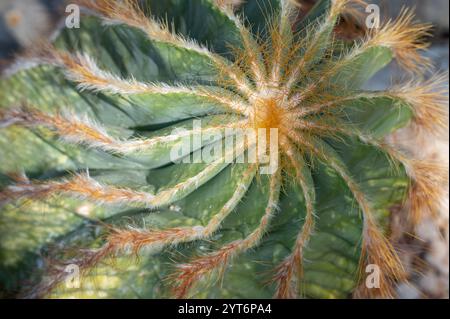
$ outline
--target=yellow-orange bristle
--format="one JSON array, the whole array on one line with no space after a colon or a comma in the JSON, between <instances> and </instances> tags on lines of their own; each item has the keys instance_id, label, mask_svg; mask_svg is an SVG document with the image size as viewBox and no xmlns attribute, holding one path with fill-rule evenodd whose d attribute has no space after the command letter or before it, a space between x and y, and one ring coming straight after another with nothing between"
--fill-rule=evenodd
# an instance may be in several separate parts
<instances>
[{"instance_id":1,"label":"yellow-orange bristle","mask_svg":"<svg viewBox=\"0 0 450 319\"><path fill-rule=\"evenodd\" d=\"M417 225L422 221L424 217L435 217L438 215L441 202L444 197L446 186L448 183L448 167L442 164L415 160L411 160L406 164L407 173L412 179L409 191L410 211L410 219L413 225Z\"/></svg>"},{"instance_id":2,"label":"yellow-orange bristle","mask_svg":"<svg viewBox=\"0 0 450 319\"><path fill-rule=\"evenodd\" d=\"M0 122L7 122L11 124L20 125L27 127L45 126L46 127L57 132L61 137L78 143L94 143L113 144L114 141L104 132L90 124L82 122L73 117L70 120L60 114L50 115L44 113L35 108L23 106L22 107L9 110L4 115L0 115Z\"/></svg>"},{"instance_id":3,"label":"yellow-orange bristle","mask_svg":"<svg viewBox=\"0 0 450 319\"><path fill-rule=\"evenodd\" d=\"M214 0L215 4L220 7L223 8L227 9L230 8L236 8L243 4L246 1L244 0Z\"/></svg>"},{"instance_id":4,"label":"yellow-orange bristle","mask_svg":"<svg viewBox=\"0 0 450 319\"><path fill-rule=\"evenodd\" d=\"M313 25L298 43L292 44L292 30L283 29L288 18L270 25L271 43L262 41L249 31L230 9L238 1L220 0L215 1L237 26L244 40L244 48L232 48L236 58L230 63L201 45L172 33L168 26L144 15L136 1L79 0L78 3L102 14L107 21L121 23L140 29L155 41L165 41L208 57L222 77L217 86L224 89L223 94L201 87L196 88L159 86L128 81L101 70L86 56L63 53L49 47L41 53L41 58L62 67L69 78L81 84L80 88L118 92L122 94L141 92L153 93L170 92L193 94L227 105L247 119L242 128L279 128L283 173L302 182L299 176L300 166L286 149L293 148L298 153L310 155L312 164L318 158L342 176L364 214L365 223L362 264L374 263L383 268L382 287L371 294L378 296L393 297L393 285L404 278L403 270L394 249L373 220L371 206L364 192L346 171L346 165L340 165L334 156L311 141L323 137L339 137L343 135L358 135L358 131L344 125L338 120L339 105L348 98L358 98L352 93L347 96L336 96L335 89L329 82L338 71L351 64L354 58L365 49L363 44L342 59L330 59L335 50L332 37L326 47L319 47L313 38L318 34ZM217 230L230 211L225 210L214 217L207 227L182 227L162 230L114 229L106 238L106 243L101 249L89 252L81 264L88 268L109 255L130 250L136 255L146 246L167 246L190 240L206 239ZM24 181L0 194L0 202L4 195L42 198L57 193L65 193L107 204L145 204L153 201L154 195L101 184L85 175L78 175L71 179L59 182L34 184ZM212 253L178 266L172 279L175 283L174 295L185 298L193 286L215 270L222 276L229 261L236 255L257 245L266 231L276 207L279 193L272 190L269 204L259 226L246 238L231 243ZM389 46L404 66L420 69L428 63L416 52L427 47L421 40L428 32L427 26L414 24L412 14L405 10L397 21L389 22L367 40L367 46ZM302 276L303 251L314 227L312 200L305 195L307 217L292 252L276 270L277 296L293 298L297 293L296 280L301 282ZM412 85L392 90L391 95L405 100L414 105L417 124L430 128L434 126L444 127L442 114L437 108L445 99L434 91L435 85ZM42 123L55 128L63 135L81 135L83 139L110 144L116 142L86 123L68 122L60 115L52 116L34 112L17 115L15 120L32 125ZM415 177L411 190L412 206L435 200L436 181L428 175L430 167L414 167ZM326 35L339 16L352 10L352 4L361 4L359 0L333 0L328 18L321 22L323 27L321 36ZM180 183L162 195L159 202L168 203L186 183ZM324 67L317 70L315 60L319 49L325 52L320 54ZM239 201L242 197L237 196L226 208ZM190 179L193 185L202 178ZM302 77L308 81L299 81Z\"/></svg>"},{"instance_id":5,"label":"yellow-orange bristle","mask_svg":"<svg viewBox=\"0 0 450 319\"><path fill-rule=\"evenodd\" d=\"M367 33L367 29L365 26L365 17L364 9L368 6L367 2L360 0L356 1L353 1L348 5L344 7L340 16L340 19L337 24L334 31L338 38L343 39L349 41L359 40L363 38Z\"/></svg>"},{"instance_id":6,"label":"yellow-orange bristle","mask_svg":"<svg viewBox=\"0 0 450 319\"><path fill-rule=\"evenodd\" d=\"M187 40L183 37L173 33L168 25L162 21L157 21L151 17L147 16L143 11L139 5L140 1L136 0L110 1L111 0L78 0L79 4L100 14L108 22L113 23L124 24L136 29L140 30L145 33L148 37L156 41L170 43L176 46L186 48L211 57L217 62L218 60L223 61L218 56L213 54L207 49L196 43L195 41Z\"/></svg>"},{"instance_id":7,"label":"yellow-orange bristle","mask_svg":"<svg viewBox=\"0 0 450 319\"><path fill-rule=\"evenodd\" d=\"M78 248L72 247L64 249L63 253L64 257L64 261L61 261L61 257L58 258L50 257L45 258L45 263L46 275L42 282L26 293L26 298L41 298L45 297L62 282L66 279L67 275L66 266L75 264L79 267L80 275L85 275L108 257L114 257L115 252L113 246L105 245L97 249L88 249L80 251ZM59 255L62 253L59 250Z\"/></svg>"},{"instance_id":8,"label":"yellow-orange bristle","mask_svg":"<svg viewBox=\"0 0 450 319\"><path fill-rule=\"evenodd\" d=\"M24 184L19 183L13 186L9 186L5 189L0 192L0 205L8 203L12 201L16 201L21 199L34 200L39 200L50 197L52 194L57 193L60 189L59 184L53 183L42 185L34 185L27 182Z\"/></svg>"},{"instance_id":9,"label":"yellow-orange bristle","mask_svg":"<svg viewBox=\"0 0 450 319\"><path fill-rule=\"evenodd\" d=\"M301 266L297 268L295 267L301 264L301 258L294 259L300 256L297 254L295 255L291 255L280 264L274 271L275 275L273 276L271 281L277 285L275 294L273 298L280 299L295 299L297 296L297 288L292 279L295 276L302 277Z\"/></svg>"},{"instance_id":10,"label":"yellow-orange bristle","mask_svg":"<svg viewBox=\"0 0 450 319\"><path fill-rule=\"evenodd\" d=\"M100 90L100 89L114 86L119 90L130 90L134 89L141 90L145 87L139 85L134 81L123 81L109 73L101 71L89 56L80 54L74 54L56 49L53 45L47 43L43 43L39 46L28 50L25 54L26 57L32 59L37 59L39 62L60 67L62 68L69 79L79 84L81 89L88 88Z\"/></svg>"},{"instance_id":11,"label":"yellow-orange bristle","mask_svg":"<svg viewBox=\"0 0 450 319\"><path fill-rule=\"evenodd\" d=\"M374 29L370 32L369 39L366 45L375 46L385 46L392 49L399 64L407 71L418 74L430 67L430 60L421 55L421 51L427 49L429 45L425 39L430 36L432 27L428 24L423 24L415 22L415 16L412 10L408 9L403 9L398 18L394 21L390 20L378 29Z\"/></svg>"},{"instance_id":12,"label":"yellow-orange bristle","mask_svg":"<svg viewBox=\"0 0 450 319\"><path fill-rule=\"evenodd\" d=\"M198 231L193 227L180 227L176 228L173 228L161 230L146 230L146 231L135 229L114 229L106 238L108 244L116 250L119 251L131 250L136 256L144 247L153 246L157 247L162 246L168 246L191 239L198 235Z\"/></svg>"},{"instance_id":13,"label":"yellow-orange bristle","mask_svg":"<svg viewBox=\"0 0 450 319\"><path fill-rule=\"evenodd\" d=\"M197 258L186 264L177 265L175 272L169 277L174 282L172 292L175 297L179 299L186 298L193 287L203 276L210 274L213 270L218 270L219 276L219 280L223 275L229 260L243 242L237 241L232 243L231 243L212 253L202 257Z\"/></svg>"},{"instance_id":14,"label":"yellow-orange bristle","mask_svg":"<svg viewBox=\"0 0 450 319\"><path fill-rule=\"evenodd\" d=\"M0 200L9 201L23 198L44 199L54 195L68 194L74 197L86 199L101 203L105 203L113 205L119 205L123 204L143 206L149 205L155 197L152 194L136 191L129 189L103 185L86 175L78 174L69 179L60 181L52 181L38 182L22 184L18 184L6 187L0 194Z\"/></svg>"},{"instance_id":15,"label":"yellow-orange bristle","mask_svg":"<svg viewBox=\"0 0 450 319\"><path fill-rule=\"evenodd\" d=\"M414 121L417 127L426 129L428 132L435 133L439 135L448 134L448 74L440 74L442 75L437 75L426 81L411 81L403 85L396 86L388 92L388 95L402 99L412 106L412 110L414 114Z\"/></svg>"},{"instance_id":16,"label":"yellow-orange bristle","mask_svg":"<svg viewBox=\"0 0 450 319\"><path fill-rule=\"evenodd\" d=\"M233 257L258 245L268 228L273 215L277 208L280 193L281 181L281 174L279 169L270 179L270 190L268 203L266 207L264 216L261 218L259 226L249 235L243 239L235 241L224 246L218 250L204 256L198 258L186 264L178 265L175 272L169 278L174 282L173 289L173 294L178 298L185 298L194 284L198 282L206 276L211 275L213 271L217 270L220 278L223 276L228 263Z\"/></svg>"},{"instance_id":17,"label":"yellow-orange bristle","mask_svg":"<svg viewBox=\"0 0 450 319\"><path fill-rule=\"evenodd\" d=\"M395 288L397 283L405 281L407 277L405 270L397 253L392 245L373 220L366 218L365 224L360 266L361 285L360 289L356 292L355 296L365 298L369 297L374 298L395 298ZM378 267L380 271L376 273L379 281L379 287L368 287L365 281L364 275L367 275L366 268L369 265L373 265Z\"/></svg>"},{"instance_id":18,"label":"yellow-orange bristle","mask_svg":"<svg viewBox=\"0 0 450 319\"><path fill-rule=\"evenodd\" d=\"M366 3L366 2L362 0L332 0L330 15L332 17L336 17L344 13L354 13L356 14L355 10L355 6L365 7Z\"/></svg>"},{"instance_id":19,"label":"yellow-orange bristle","mask_svg":"<svg viewBox=\"0 0 450 319\"><path fill-rule=\"evenodd\" d=\"M108 72L102 71L88 55L76 54L75 55L55 49L47 53L52 58L46 61L51 64L55 64L55 63L63 68L69 80L73 81L79 84L80 89L90 89L95 91L99 91L103 90L115 93L131 94L132 93L142 93L148 91L150 87L133 79L129 80L123 79Z\"/></svg>"},{"instance_id":20,"label":"yellow-orange bristle","mask_svg":"<svg viewBox=\"0 0 450 319\"><path fill-rule=\"evenodd\" d=\"M115 19L126 22L128 24L134 26L141 27L142 23L146 24L146 18L139 6L139 0L123 0L119 1L103 0L75 0L75 3L83 7L101 14L110 19L115 20Z\"/></svg>"},{"instance_id":21,"label":"yellow-orange bristle","mask_svg":"<svg viewBox=\"0 0 450 319\"><path fill-rule=\"evenodd\" d=\"M306 215L304 223L297 237L293 251L275 270L275 275L272 279L272 282L276 283L276 288L275 297L283 299L292 299L297 297L297 291L302 282L303 276L303 253L306 246L313 231L315 222L314 205L314 200L310 195L312 190L307 188L309 187L305 181L305 177L303 173L303 169L295 157L295 145L291 143L281 145L291 165L294 169L295 175L294 180L301 188L304 194L306 210Z\"/></svg>"}]
</instances>

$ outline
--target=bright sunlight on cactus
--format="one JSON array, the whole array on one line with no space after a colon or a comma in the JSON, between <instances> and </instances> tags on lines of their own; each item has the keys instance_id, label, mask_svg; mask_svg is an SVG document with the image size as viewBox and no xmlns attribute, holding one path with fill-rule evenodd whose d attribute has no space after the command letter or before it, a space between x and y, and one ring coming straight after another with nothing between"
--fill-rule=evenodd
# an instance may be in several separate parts
<instances>
[{"instance_id":1,"label":"bright sunlight on cactus","mask_svg":"<svg viewBox=\"0 0 450 319\"><path fill-rule=\"evenodd\" d=\"M298 21L299 5L289 0L241 1L195 0L137 1L77 0L89 15L82 16L80 29L64 29L52 45L42 44L23 58L30 66L1 81L0 138L2 179L0 227L0 285L11 294L32 297L178 297L292 298L395 297L395 286L406 278L398 253L388 239L389 208L409 198L412 204L408 222L416 225L436 211L447 173L439 164L421 161L386 141L389 134L407 125L415 125L418 135L428 131L439 135L447 130L445 75L435 75L429 80L421 80L431 63L420 55L431 26L415 23L412 11L404 10L396 21L388 21L352 43L337 39L334 30L340 16L365 4L359 0L320 0L304 20ZM412 77L386 91L364 91L361 85L394 58ZM253 131L256 137L214 153L208 164L199 160L201 154L222 148L229 129ZM258 149L277 164L270 173L262 162L239 161ZM81 270L80 286L68 287L65 282L67 265L74 265ZM366 266L379 267L379 287L366 286ZM175 159L172 152L188 138L193 140L190 152Z\"/></svg>"}]
</instances>

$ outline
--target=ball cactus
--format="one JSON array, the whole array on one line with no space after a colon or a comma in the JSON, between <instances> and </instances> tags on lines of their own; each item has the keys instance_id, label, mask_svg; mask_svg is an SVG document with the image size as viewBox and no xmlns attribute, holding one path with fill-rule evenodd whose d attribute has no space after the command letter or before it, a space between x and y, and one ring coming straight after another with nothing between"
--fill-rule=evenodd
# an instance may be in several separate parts
<instances>
[{"instance_id":1,"label":"ball cactus","mask_svg":"<svg viewBox=\"0 0 450 319\"><path fill-rule=\"evenodd\" d=\"M406 9L398 18L370 31L362 38L352 42L336 39L334 30L340 16L355 5L364 5L360 0L319 0L307 16L299 21L298 4L287 0L242 1L198 0L137 1L77 0L86 10L79 29L63 29L52 45L42 44L24 57L29 66L1 81L0 138L1 147L0 284L5 294L38 297L177 297L292 298L395 297L395 284L405 279L405 271L388 236L390 208L409 197L412 204L407 221L413 224L434 213L446 172L440 165L415 159L385 138L405 125L414 125L419 133L447 130L443 75L421 80L430 63L420 55L431 26L415 23L413 14ZM412 79L384 91L363 91L362 84L393 59L410 72ZM65 281L69 264L81 270L80 286L69 287ZM242 143L226 143L229 130L254 132L254 139L244 138ZM265 162L248 160L254 151L268 156L276 169L268 171ZM378 267L376 286L366 284L367 266ZM189 153L173 152L188 140ZM210 161L203 161L205 154L210 155Z\"/></svg>"}]
</instances>

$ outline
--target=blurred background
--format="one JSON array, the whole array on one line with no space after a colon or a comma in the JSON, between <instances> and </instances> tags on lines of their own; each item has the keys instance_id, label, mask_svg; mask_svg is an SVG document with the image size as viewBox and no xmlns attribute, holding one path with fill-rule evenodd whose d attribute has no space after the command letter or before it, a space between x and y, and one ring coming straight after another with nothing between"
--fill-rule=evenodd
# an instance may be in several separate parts
<instances>
[{"instance_id":1,"label":"blurred background","mask_svg":"<svg viewBox=\"0 0 450 319\"><path fill-rule=\"evenodd\" d=\"M392 228L402 231L392 234L393 239L402 251L404 261L411 274L409 279L414 285L406 285L399 287L400 298L448 298L449 294L449 214L448 197L442 199L441 219L423 223L418 231L419 240L403 235L411 231L397 224L394 217ZM0 74L13 62L14 56L41 39L51 37L64 17L65 11L65 0L0 0ZM449 71L449 0L367 0L368 3L374 3L380 5L383 20L389 18L396 18L403 7L416 7L417 19L434 25L432 44L430 50L424 53L432 59L438 71ZM448 136L441 139L433 137L426 137L419 140L414 132L407 128L391 137L397 143L401 143L422 159L431 159L448 164L448 153L449 147ZM366 85L368 89L376 90L384 88L405 75L393 62L389 67L378 74ZM299 0L304 6L305 10L313 5L315 0ZM426 261L426 267L415 265L418 258L422 261ZM408 209L404 207L398 210Z\"/></svg>"},{"instance_id":2,"label":"blurred background","mask_svg":"<svg viewBox=\"0 0 450 319\"><path fill-rule=\"evenodd\" d=\"M55 29L58 23L64 15L64 3L71 1L63 0L0 0L0 69L6 67L11 61L15 53L30 45L35 41L42 37L49 37ZM433 46L430 54L438 65L439 68L448 68L449 4L449 0L369 0L368 3L374 3L380 5L383 17L396 17L403 6L416 7L417 16L421 21L432 23L435 27L434 31ZM315 0L300 0L305 3L305 8L309 5L313 5ZM381 84L384 78L380 77ZM379 83L373 83L378 86Z\"/></svg>"},{"instance_id":3,"label":"blurred background","mask_svg":"<svg viewBox=\"0 0 450 319\"><path fill-rule=\"evenodd\" d=\"M70 3L70 0L0 0L0 71L8 66L16 53L29 46L40 38L51 36L58 24L64 16L65 2ZM417 16L422 21L431 23L435 26L432 49L428 53L434 60L439 69L448 69L449 27L449 0L370 0L366 2L380 5L383 18L390 17L396 18L402 7L416 7ZM398 74L396 69L386 71L369 84L374 88L381 88L392 74ZM313 5L316 0L300 0L307 7Z\"/></svg>"}]
</instances>

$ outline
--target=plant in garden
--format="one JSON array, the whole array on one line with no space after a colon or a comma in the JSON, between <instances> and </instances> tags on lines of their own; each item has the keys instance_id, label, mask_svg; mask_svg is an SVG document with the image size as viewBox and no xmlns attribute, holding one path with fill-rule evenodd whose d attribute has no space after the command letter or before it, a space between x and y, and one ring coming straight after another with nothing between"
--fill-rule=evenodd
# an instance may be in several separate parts
<instances>
[{"instance_id":1,"label":"plant in garden","mask_svg":"<svg viewBox=\"0 0 450 319\"><path fill-rule=\"evenodd\" d=\"M399 18L367 32L366 36L351 43L336 40L334 30L340 16L363 1L339 0L320 0L303 21L297 21L299 7L289 0L225 1L199 0L135 1L77 0L93 16L83 16L81 29L63 30L53 45L41 45L26 57L31 66L12 75L1 83L0 141L2 174L0 241L0 287L13 294L25 279L28 296L70 297L277 297L281 298L310 297L395 297L395 285L406 277L397 252L388 239L389 208L409 197L412 205L408 222L419 224L423 215L430 216L436 211L446 172L439 164L419 161L385 140L389 134L411 123L419 134L424 130L438 133L447 129L446 101L443 75L421 80L430 62L420 55L431 26L415 23L412 11L404 10ZM394 58L410 72L413 78L386 91L365 91L360 86ZM264 163L226 160L249 156L256 148L277 161L277 171L263 175ZM219 152L228 129L244 129L258 136ZM81 287L65 287L65 266L74 264L82 271ZM379 267L379 288L365 285L366 265ZM174 151L188 138L194 139L203 136L191 145L191 153L173 158ZM278 138L277 148L270 148L274 130ZM213 157L208 163L197 160L206 153ZM202 129L196 127L194 120L202 120Z\"/></svg>"}]
</instances>

